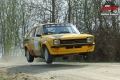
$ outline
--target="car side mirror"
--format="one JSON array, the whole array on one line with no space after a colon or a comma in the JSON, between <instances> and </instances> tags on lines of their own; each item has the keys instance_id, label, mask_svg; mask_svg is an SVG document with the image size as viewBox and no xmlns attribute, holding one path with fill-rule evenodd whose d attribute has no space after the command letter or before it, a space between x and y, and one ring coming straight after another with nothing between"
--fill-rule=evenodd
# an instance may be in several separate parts
<instances>
[{"instance_id":1,"label":"car side mirror","mask_svg":"<svg viewBox=\"0 0 120 80\"><path fill-rule=\"evenodd\" d=\"M40 34L36 34L36 37L40 37L41 35Z\"/></svg>"}]
</instances>

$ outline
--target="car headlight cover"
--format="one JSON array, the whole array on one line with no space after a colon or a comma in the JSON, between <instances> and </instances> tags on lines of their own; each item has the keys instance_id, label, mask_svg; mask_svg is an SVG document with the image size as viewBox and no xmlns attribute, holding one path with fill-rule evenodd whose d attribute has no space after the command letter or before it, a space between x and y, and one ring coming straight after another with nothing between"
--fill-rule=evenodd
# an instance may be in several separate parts
<instances>
[{"instance_id":1,"label":"car headlight cover","mask_svg":"<svg viewBox=\"0 0 120 80\"><path fill-rule=\"evenodd\" d=\"M87 40L88 43L93 42L93 38L92 37L88 37Z\"/></svg>"},{"instance_id":2,"label":"car headlight cover","mask_svg":"<svg viewBox=\"0 0 120 80\"><path fill-rule=\"evenodd\" d=\"M60 44L60 40L54 40L54 43L55 45Z\"/></svg>"}]
</instances>

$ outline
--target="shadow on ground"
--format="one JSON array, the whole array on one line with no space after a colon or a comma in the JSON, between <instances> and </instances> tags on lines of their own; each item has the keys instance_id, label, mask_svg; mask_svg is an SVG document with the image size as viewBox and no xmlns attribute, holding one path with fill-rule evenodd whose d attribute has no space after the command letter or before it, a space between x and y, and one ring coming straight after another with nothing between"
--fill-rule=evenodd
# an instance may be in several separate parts
<instances>
[{"instance_id":1,"label":"shadow on ground","mask_svg":"<svg viewBox=\"0 0 120 80\"><path fill-rule=\"evenodd\" d=\"M10 73L22 73L33 74L37 74L47 72L54 71L63 70L74 69L79 68L83 68L89 65L85 64L78 63L77 64L75 63L59 63L61 62L57 63L59 62L52 64L39 63L41 64L34 64L22 65L14 67L9 68L6 70Z\"/></svg>"}]
</instances>

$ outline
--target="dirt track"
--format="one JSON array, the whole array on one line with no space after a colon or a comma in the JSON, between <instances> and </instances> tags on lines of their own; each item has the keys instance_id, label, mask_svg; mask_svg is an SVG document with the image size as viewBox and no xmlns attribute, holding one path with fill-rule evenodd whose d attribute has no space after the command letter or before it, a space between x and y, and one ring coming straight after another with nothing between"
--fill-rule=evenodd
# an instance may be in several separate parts
<instances>
[{"instance_id":1,"label":"dirt track","mask_svg":"<svg viewBox=\"0 0 120 80\"><path fill-rule=\"evenodd\" d=\"M1 61L0 66L0 80L4 80L1 77L1 76L5 78L6 79L11 80L9 79L14 80L120 80L120 63L78 63L64 62L66 63L60 62L53 62L53 64L49 65L44 62L40 62L28 63L25 61L24 62L18 63L16 62L12 63L8 62L10 63L2 63Z\"/></svg>"}]
</instances>

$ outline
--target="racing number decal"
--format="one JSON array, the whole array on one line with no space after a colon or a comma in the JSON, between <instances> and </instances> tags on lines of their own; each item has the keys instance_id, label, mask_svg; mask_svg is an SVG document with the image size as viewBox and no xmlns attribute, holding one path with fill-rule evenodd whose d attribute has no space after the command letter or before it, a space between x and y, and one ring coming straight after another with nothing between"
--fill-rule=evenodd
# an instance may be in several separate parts
<instances>
[{"instance_id":1,"label":"racing number decal","mask_svg":"<svg viewBox=\"0 0 120 80\"><path fill-rule=\"evenodd\" d=\"M36 41L35 39L34 44L35 51L39 51L38 45L39 41L37 39Z\"/></svg>"}]
</instances>

